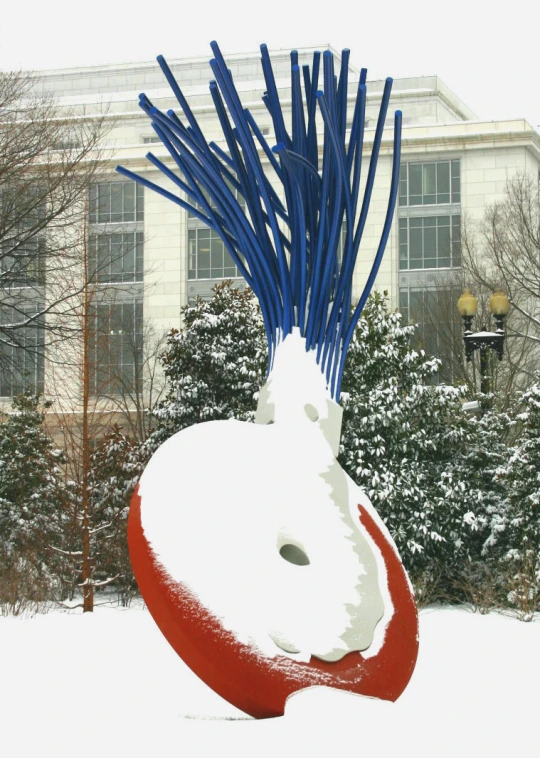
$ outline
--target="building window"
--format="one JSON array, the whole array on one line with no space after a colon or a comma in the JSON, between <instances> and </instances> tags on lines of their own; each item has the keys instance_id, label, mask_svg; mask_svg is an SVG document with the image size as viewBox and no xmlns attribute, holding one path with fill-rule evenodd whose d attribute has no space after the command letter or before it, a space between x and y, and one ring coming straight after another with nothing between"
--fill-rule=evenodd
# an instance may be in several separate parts
<instances>
[{"instance_id":1,"label":"building window","mask_svg":"<svg viewBox=\"0 0 540 758\"><path fill-rule=\"evenodd\" d=\"M144 216L144 194L142 185L132 182L110 182L93 185L90 189L90 204L89 219L91 224L131 222L142 221Z\"/></svg>"},{"instance_id":2,"label":"building window","mask_svg":"<svg viewBox=\"0 0 540 758\"><path fill-rule=\"evenodd\" d=\"M101 283L115 283L142 282L144 266L143 239L143 232L131 232L129 233L111 233L91 234L89 238L89 276L91 280Z\"/></svg>"},{"instance_id":3,"label":"building window","mask_svg":"<svg viewBox=\"0 0 540 758\"><path fill-rule=\"evenodd\" d=\"M408 217L399 219L399 269L404 270L445 268L454 268L461 266L461 250L460 227L461 219L459 215L447 216L437 216L423 217Z\"/></svg>"},{"instance_id":4,"label":"building window","mask_svg":"<svg viewBox=\"0 0 540 758\"><path fill-rule=\"evenodd\" d=\"M47 207L42 197L43 189L38 186L31 188L16 187L0 188L0 201L3 230L0 251L0 282L3 287L33 287L45 285L45 268Z\"/></svg>"},{"instance_id":5,"label":"building window","mask_svg":"<svg viewBox=\"0 0 540 758\"><path fill-rule=\"evenodd\" d=\"M438 306L439 294L438 290L428 289L400 288L399 295L399 309L402 314L404 324L415 324L417 329L417 347L424 349L428 355L438 355L438 335L443 329L448 328L447 324L442 322L442 315Z\"/></svg>"},{"instance_id":6,"label":"building window","mask_svg":"<svg viewBox=\"0 0 540 758\"><path fill-rule=\"evenodd\" d=\"M92 357L92 367L91 386L93 394L97 396L118 395L127 395L137 391L141 381L142 362L143 306L142 301L130 302L99 303L94 311L93 328L91 335Z\"/></svg>"},{"instance_id":7,"label":"building window","mask_svg":"<svg viewBox=\"0 0 540 758\"><path fill-rule=\"evenodd\" d=\"M217 280L236 278L242 278L230 254L227 250L220 236L190 212L188 212L188 280ZM204 297L208 296L208 284L191 285L191 290ZM245 201L243 197L233 186L228 183L229 188L243 211L245 208ZM209 199L208 194L204 192L205 196L210 203L211 207L215 208L214 203ZM196 202L195 206L205 213L204 209Z\"/></svg>"},{"instance_id":8,"label":"building window","mask_svg":"<svg viewBox=\"0 0 540 758\"><path fill-rule=\"evenodd\" d=\"M144 249L143 241L144 203L143 187L133 182L110 182L92 186L90 190L90 206L89 219L90 225L88 263L90 278L99 283L125 283L142 282L144 273ZM109 224L121 223L125 226L120 230L117 226L113 232Z\"/></svg>"},{"instance_id":9,"label":"building window","mask_svg":"<svg viewBox=\"0 0 540 758\"><path fill-rule=\"evenodd\" d=\"M402 314L404 324L416 324L415 338L412 345L417 349L423 349L428 357L435 356L441 360L441 366L438 373L429 380L431 384L441 382L451 383L453 379L453 365L455 358L455 347L456 343L461 349L461 325L455 315L455 308L456 296L455 288L399 288L399 309Z\"/></svg>"},{"instance_id":10,"label":"building window","mask_svg":"<svg viewBox=\"0 0 540 758\"><path fill-rule=\"evenodd\" d=\"M144 248L144 188L134 182L115 181L94 185L90 190L88 254L88 272L91 282L110 285L102 290L96 290L92 315L90 338L91 346L91 391L96 396L129 395L142 392L143 310ZM111 228L112 224L123 224Z\"/></svg>"},{"instance_id":11,"label":"building window","mask_svg":"<svg viewBox=\"0 0 540 758\"><path fill-rule=\"evenodd\" d=\"M3 287L13 287L18 288L43 286L45 282L45 238L33 236L25 239L24 231L19 237L3 240L0 261L0 279Z\"/></svg>"},{"instance_id":12,"label":"building window","mask_svg":"<svg viewBox=\"0 0 540 758\"><path fill-rule=\"evenodd\" d=\"M44 390L44 331L42 326L36 323L32 323L27 326L6 330L0 326L0 397L12 397L27 391L33 394L41 394ZM34 308L23 311L19 308L3 304L0 308L0 325L4 326L19 323L37 312Z\"/></svg>"},{"instance_id":13,"label":"building window","mask_svg":"<svg viewBox=\"0 0 540 758\"><path fill-rule=\"evenodd\" d=\"M408 163L402 164L400 169L399 202L400 206L434 205L439 204L460 203L460 159L421 163Z\"/></svg>"},{"instance_id":14,"label":"building window","mask_svg":"<svg viewBox=\"0 0 540 758\"><path fill-rule=\"evenodd\" d=\"M219 279L236 278L240 276L232 258L226 249L221 237L207 227L188 230L188 279Z\"/></svg>"}]
</instances>

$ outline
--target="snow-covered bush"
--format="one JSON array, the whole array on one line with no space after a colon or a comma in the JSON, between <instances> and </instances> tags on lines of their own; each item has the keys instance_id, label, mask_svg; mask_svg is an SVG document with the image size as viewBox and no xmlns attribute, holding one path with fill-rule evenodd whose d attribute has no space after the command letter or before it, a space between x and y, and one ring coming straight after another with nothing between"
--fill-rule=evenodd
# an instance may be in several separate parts
<instances>
[{"instance_id":1,"label":"snow-covered bush","mask_svg":"<svg viewBox=\"0 0 540 758\"><path fill-rule=\"evenodd\" d=\"M474 457L483 447L483 426L467 417L462 408L463 390L459 388L430 382L439 369L439 361L411 348L414 326L403 326L400 313L388 313L386 299L376 293L366 305L349 349L343 385L344 419L340 459L345 469L366 491L381 514L394 538L406 566L414 575L429 569L437 576L442 573L447 579L475 555L479 536L486 527L480 477Z\"/></svg>"},{"instance_id":2,"label":"snow-covered bush","mask_svg":"<svg viewBox=\"0 0 540 758\"><path fill-rule=\"evenodd\" d=\"M505 488L506 496L501 507L494 511L490 524L490 535L484 546L484 553L491 561L495 556L499 561L499 569L507 599L523 619L530 619L536 610L540 610L540 375L528 390L520 394L516 407L513 411L517 432L514 448L510 450L507 459L498 467L497 476Z\"/></svg>"},{"instance_id":3,"label":"snow-covered bush","mask_svg":"<svg viewBox=\"0 0 540 758\"><path fill-rule=\"evenodd\" d=\"M0 425L0 604L9 602L14 608L21 599L40 601L50 596L60 554L54 549L61 545L65 520L64 506L65 490L62 471L63 455L43 428L44 414L38 397L20 396L13 399L13 412L4 416Z\"/></svg>"},{"instance_id":4,"label":"snow-covered bush","mask_svg":"<svg viewBox=\"0 0 540 758\"><path fill-rule=\"evenodd\" d=\"M263 324L258 304L250 291L235 289L229 280L214 287L214 295L208 302L200 299L193 305L182 308L185 329L168 334L167 348L162 361L168 384L166 395L154 413L158 420L158 428L152 439L152 444L157 445L177 431L198 422L234 418L244 421L253 420L257 402L257 393L265 378L267 359L267 347Z\"/></svg>"},{"instance_id":5,"label":"snow-covered bush","mask_svg":"<svg viewBox=\"0 0 540 758\"><path fill-rule=\"evenodd\" d=\"M92 611L94 591L115 588L121 601L126 600L136 587L132 572L128 549L126 528L131 497L149 456L147 449L144 445L133 441L116 424L109 428L103 437L95 440L86 467L88 474L77 481L70 480L66 482L66 511L68 515L68 522L64 530L61 554L63 561L63 595L72 599L80 593L82 587L89 588L91 600L87 603Z\"/></svg>"},{"instance_id":6,"label":"snow-covered bush","mask_svg":"<svg viewBox=\"0 0 540 758\"><path fill-rule=\"evenodd\" d=\"M135 586L128 552L126 527L130 501L148 457L145 446L133 441L123 433L119 426L114 425L100 441L91 457L89 487L91 495L92 545L92 554L95 567L93 576L96 583L113 581L114 585L124 598Z\"/></svg>"}]
</instances>

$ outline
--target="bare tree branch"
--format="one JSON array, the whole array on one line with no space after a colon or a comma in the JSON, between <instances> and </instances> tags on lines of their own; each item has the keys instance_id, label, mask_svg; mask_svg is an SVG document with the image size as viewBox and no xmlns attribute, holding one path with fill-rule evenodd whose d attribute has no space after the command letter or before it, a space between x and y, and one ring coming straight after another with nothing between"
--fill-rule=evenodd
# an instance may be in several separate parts
<instances>
[{"instance_id":1,"label":"bare tree branch","mask_svg":"<svg viewBox=\"0 0 540 758\"><path fill-rule=\"evenodd\" d=\"M65 339L74 328L72 318L82 286L76 275L81 265L80 236L77 231L87 210L86 202L89 186L99 180L105 155L101 146L114 123L105 113L95 116L85 116L61 107L50 94L39 90L39 76L22 72L0 72L0 371L10 371L14 350L43 355L48 345ZM28 340L29 333L39 335L36 339Z\"/></svg>"},{"instance_id":2,"label":"bare tree branch","mask_svg":"<svg viewBox=\"0 0 540 758\"><path fill-rule=\"evenodd\" d=\"M487 302L491 293L497 289L503 289L510 299L511 309L505 323L505 359L497 368L501 392L509 398L515 389L522 388L537 368L540 360L540 353L537 348L540 343L540 197L537 177L526 173L519 173L507 182L504 198L488 207L481 222L474 222L469 218L464 217L462 230L463 264L465 283L473 288L480 302ZM487 315L483 323L490 323Z\"/></svg>"}]
</instances>

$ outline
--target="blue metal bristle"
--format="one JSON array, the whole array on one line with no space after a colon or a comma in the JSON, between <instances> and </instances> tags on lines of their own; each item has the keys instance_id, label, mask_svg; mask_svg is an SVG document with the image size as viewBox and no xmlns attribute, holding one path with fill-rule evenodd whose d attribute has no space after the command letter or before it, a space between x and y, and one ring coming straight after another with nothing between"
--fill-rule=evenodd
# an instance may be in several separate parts
<instances>
[{"instance_id":1,"label":"blue metal bristle","mask_svg":"<svg viewBox=\"0 0 540 758\"><path fill-rule=\"evenodd\" d=\"M306 349L314 349L333 398L338 402L347 349L363 308L374 283L390 233L398 189L401 141L401 112L395 114L392 176L386 217L378 249L359 303L352 309L352 278L370 204L393 80L386 79L363 196L360 195L366 104L366 69L361 69L348 141L347 122L349 87L349 50L343 50L338 76L334 70L334 55L327 49L322 55L322 89L319 83L322 53L315 51L311 65L299 65L298 51L291 51L291 131L287 128L267 47L261 44L261 61L266 86L263 101L271 117L274 131L274 144L263 135L251 112L243 106L218 44L212 41L210 92L227 149L207 140L176 79L162 55L157 60L180 106L181 117L173 109L163 113L142 93L138 101L174 162L173 169L150 152L146 157L182 193L181 197L120 166L116 170L187 210L219 235L237 267L260 301L269 348L269 371L277 344L297 326L306 341ZM317 118L323 119L323 135L317 135ZM276 182L283 187L283 199L275 190ZM319 137L322 136L322 162L320 166ZM341 259L337 258L341 238L343 242Z\"/></svg>"}]
</instances>

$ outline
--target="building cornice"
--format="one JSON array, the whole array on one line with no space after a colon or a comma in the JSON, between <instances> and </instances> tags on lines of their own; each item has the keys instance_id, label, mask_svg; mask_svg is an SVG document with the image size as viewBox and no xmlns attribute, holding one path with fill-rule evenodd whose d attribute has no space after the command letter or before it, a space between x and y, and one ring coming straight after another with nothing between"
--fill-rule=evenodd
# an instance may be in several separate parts
<instances>
[{"instance_id":1,"label":"building cornice","mask_svg":"<svg viewBox=\"0 0 540 758\"><path fill-rule=\"evenodd\" d=\"M408 154L417 154L423 152L461 152L465 150L486 149L503 149L507 147L526 147L540 163L540 135L525 120L502 122L459 122L445 125L413 126L403 128L402 145L402 155L405 159ZM144 155L150 150L161 159L168 159L168 152L162 144L143 145L139 144L107 147L113 154L108 162L121 162L127 165L133 170L147 170L151 167ZM393 153L393 129L387 129L380 148L381 155L388 155ZM365 131L364 151L369 154L373 145L375 130L371 128ZM264 154L259 150L264 162ZM464 126L468 130L463 132Z\"/></svg>"},{"instance_id":2,"label":"building cornice","mask_svg":"<svg viewBox=\"0 0 540 758\"><path fill-rule=\"evenodd\" d=\"M515 147L527 147L540 161L540 135L526 120L511 120L513 121L469 122L430 125L428 126L414 125L404 128L402 139L402 149L403 153L435 150L448 151L454 150L458 151L492 148Z\"/></svg>"}]
</instances>

